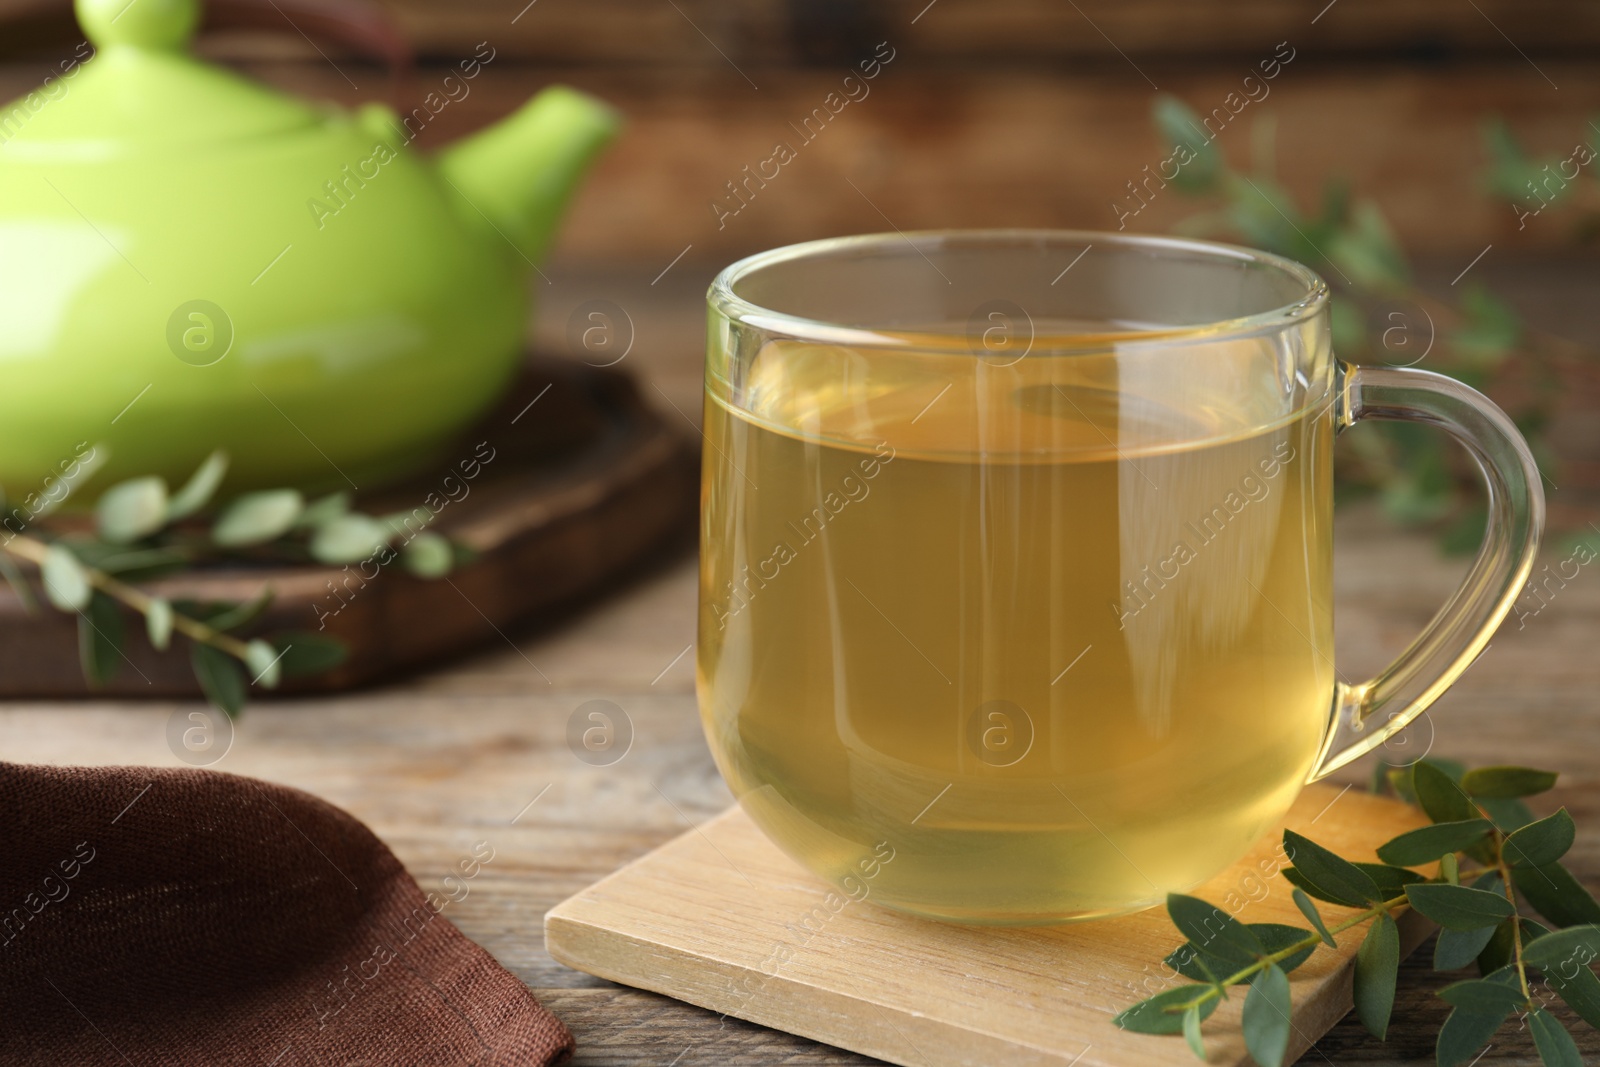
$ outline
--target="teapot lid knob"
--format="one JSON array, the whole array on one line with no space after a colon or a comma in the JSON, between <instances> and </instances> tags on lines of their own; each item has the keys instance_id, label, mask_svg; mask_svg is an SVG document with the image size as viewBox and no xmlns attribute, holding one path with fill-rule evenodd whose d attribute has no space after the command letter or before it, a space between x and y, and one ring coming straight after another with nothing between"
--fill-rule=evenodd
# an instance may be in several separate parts
<instances>
[{"instance_id":1,"label":"teapot lid knob","mask_svg":"<svg viewBox=\"0 0 1600 1067\"><path fill-rule=\"evenodd\" d=\"M198 0L75 0L76 17L81 27L97 49L126 45L147 50L176 51L184 49L196 29L200 15Z\"/></svg>"}]
</instances>

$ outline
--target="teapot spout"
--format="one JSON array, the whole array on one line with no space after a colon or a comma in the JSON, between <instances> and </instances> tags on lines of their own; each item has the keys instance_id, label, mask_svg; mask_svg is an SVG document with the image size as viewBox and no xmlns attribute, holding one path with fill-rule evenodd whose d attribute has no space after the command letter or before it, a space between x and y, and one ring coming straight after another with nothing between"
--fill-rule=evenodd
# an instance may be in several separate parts
<instances>
[{"instance_id":1,"label":"teapot spout","mask_svg":"<svg viewBox=\"0 0 1600 1067\"><path fill-rule=\"evenodd\" d=\"M438 164L442 175L469 206L464 211L469 218L485 221L510 240L529 262L536 263L542 258L565 206L579 179L620 127L620 117L613 109L592 97L561 85L547 88L501 122L456 143L441 153Z\"/></svg>"}]
</instances>

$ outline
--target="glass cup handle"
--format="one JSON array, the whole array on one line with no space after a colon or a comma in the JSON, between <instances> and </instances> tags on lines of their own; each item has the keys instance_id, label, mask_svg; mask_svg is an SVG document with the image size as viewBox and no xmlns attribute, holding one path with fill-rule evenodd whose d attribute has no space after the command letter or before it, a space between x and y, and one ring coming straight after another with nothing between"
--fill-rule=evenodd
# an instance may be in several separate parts
<instances>
[{"instance_id":1,"label":"glass cup handle","mask_svg":"<svg viewBox=\"0 0 1600 1067\"><path fill-rule=\"evenodd\" d=\"M1359 684L1335 683L1334 722L1309 780L1322 777L1373 750L1420 715L1473 663L1519 596L1534 564L1546 512L1539 471L1527 444L1506 414L1484 395L1454 379L1436 373L1412 369L1361 367L1341 362L1337 365L1336 428L1339 432L1365 418L1417 421L1441 428L1467 449L1485 478L1488 501L1488 521L1481 546L1462 584L1410 646L1377 677Z\"/></svg>"}]
</instances>

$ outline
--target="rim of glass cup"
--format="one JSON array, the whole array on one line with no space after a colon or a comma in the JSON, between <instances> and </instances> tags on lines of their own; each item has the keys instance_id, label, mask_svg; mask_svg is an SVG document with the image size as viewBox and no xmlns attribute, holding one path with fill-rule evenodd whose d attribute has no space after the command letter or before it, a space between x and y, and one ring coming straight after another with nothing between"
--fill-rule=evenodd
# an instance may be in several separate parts
<instances>
[{"instance_id":1,"label":"rim of glass cup","mask_svg":"<svg viewBox=\"0 0 1600 1067\"><path fill-rule=\"evenodd\" d=\"M882 232L827 238L787 245L748 256L725 267L713 280L706 296L709 304L728 319L775 334L827 344L941 350L967 350L967 338L956 333L947 337L919 332L912 336L803 317L761 306L738 295L734 289L747 275L775 265L854 249L902 243L921 255L918 241L938 244L952 238L975 244L1046 240L1092 244L1111 244L1202 255L1217 259L1261 263L1301 283L1305 293L1300 299L1275 308L1242 316L1193 325L1119 331L1114 335L1118 344L1186 339L1222 340L1282 329L1316 315L1326 307L1330 296L1327 284L1316 272L1293 259L1239 245L1191 238L1062 229L997 228ZM1103 350L1105 339L1103 332L1092 345ZM1052 347L1070 348L1070 343Z\"/></svg>"}]
</instances>

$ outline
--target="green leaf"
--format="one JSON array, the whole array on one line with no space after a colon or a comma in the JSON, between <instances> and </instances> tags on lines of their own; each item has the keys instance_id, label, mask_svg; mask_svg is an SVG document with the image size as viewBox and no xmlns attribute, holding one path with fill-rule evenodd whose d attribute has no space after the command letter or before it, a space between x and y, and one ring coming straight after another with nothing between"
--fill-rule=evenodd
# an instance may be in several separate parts
<instances>
[{"instance_id":1,"label":"green leaf","mask_svg":"<svg viewBox=\"0 0 1600 1067\"><path fill-rule=\"evenodd\" d=\"M1194 157L1178 167L1176 177L1169 180L1180 190L1187 193L1207 192L1215 183L1224 166L1214 145L1206 135L1198 115L1173 95L1158 95L1153 108L1154 122L1166 145L1173 150L1183 145Z\"/></svg>"},{"instance_id":2,"label":"green leaf","mask_svg":"<svg viewBox=\"0 0 1600 1067\"><path fill-rule=\"evenodd\" d=\"M212 452L200 465L181 488L167 501L165 518L168 523L190 516L204 508L219 487L228 465L228 455L220 449Z\"/></svg>"},{"instance_id":3,"label":"green leaf","mask_svg":"<svg viewBox=\"0 0 1600 1067\"><path fill-rule=\"evenodd\" d=\"M1184 976L1197 981L1216 981L1259 957L1254 955L1248 960L1226 959L1196 947L1192 941L1187 941L1165 958L1164 963ZM1313 932L1286 924L1268 923L1247 924L1246 929L1257 938L1261 947L1258 955L1272 955L1304 940ZM1314 946L1297 951L1277 963L1286 973L1291 973L1310 956ZM1238 985L1249 981L1249 977L1239 980Z\"/></svg>"},{"instance_id":4,"label":"green leaf","mask_svg":"<svg viewBox=\"0 0 1600 1067\"><path fill-rule=\"evenodd\" d=\"M1501 853L1512 866L1538 867L1558 861L1571 847L1575 838L1575 824L1564 806L1554 814L1517 830L1506 838Z\"/></svg>"},{"instance_id":5,"label":"green leaf","mask_svg":"<svg viewBox=\"0 0 1600 1067\"><path fill-rule=\"evenodd\" d=\"M1489 926L1470 930L1458 930L1442 929L1436 943L1432 967L1437 971L1449 971L1464 967L1476 960L1496 933L1498 926Z\"/></svg>"},{"instance_id":6,"label":"green leaf","mask_svg":"<svg viewBox=\"0 0 1600 1067\"><path fill-rule=\"evenodd\" d=\"M221 514L212 531L212 539L216 544L228 547L240 547L265 543L279 538L291 529L304 508L304 500L299 491L290 488L249 493L234 500Z\"/></svg>"},{"instance_id":7,"label":"green leaf","mask_svg":"<svg viewBox=\"0 0 1600 1067\"><path fill-rule=\"evenodd\" d=\"M1535 867L1511 867L1512 882L1534 909L1557 926L1569 926L1600 923L1600 905L1584 886L1562 865L1558 862Z\"/></svg>"},{"instance_id":8,"label":"green leaf","mask_svg":"<svg viewBox=\"0 0 1600 1067\"><path fill-rule=\"evenodd\" d=\"M280 677L280 652L267 642L260 640L251 640L246 647L246 664L252 676L251 682L269 689L277 687Z\"/></svg>"},{"instance_id":9,"label":"green leaf","mask_svg":"<svg viewBox=\"0 0 1600 1067\"><path fill-rule=\"evenodd\" d=\"M73 553L63 545L56 543L48 547L40 569L42 582L47 597L54 606L63 611L74 612L84 610L90 602L92 589L88 572Z\"/></svg>"},{"instance_id":10,"label":"green leaf","mask_svg":"<svg viewBox=\"0 0 1600 1067\"><path fill-rule=\"evenodd\" d=\"M1445 823L1467 821L1479 818L1480 814L1459 783L1434 765L1423 759L1414 766L1413 785L1419 804L1435 823Z\"/></svg>"},{"instance_id":11,"label":"green leaf","mask_svg":"<svg viewBox=\"0 0 1600 1067\"><path fill-rule=\"evenodd\" d=\"M1190 984L1168 989L1126 1009L1114 1018L1114 1023L1122 1029L1144 1034L1176 1034L1182 1032L1184 1012L1178 1008L1208 992L1210 986ZM1197 1006L1202 1021L1215 1011L1220 1002L1220 997L1213 996Z\"/></svg>"},{"instance_id":12,"label":"green leaf","mask_svg":"<svg viewBox=\"0 0 1600 1067\"><path fill-rule=\"evenodd\" d=\"M1478 805L1488 816L1502 833L1510 833L1534 821L1534 815L1521 800L1514 798L1503 798L1481 797L1477 799Z\"/></svg>"},{"instance_id":13,"label":"green leaf","mask_svg":"<svg viewBox=\"0 0 1600 1067\"><path fill-rule=\"evenodd\" d=\"M1439 991L1440 997L1453 1006L1486 1013L1504 1010L1509 1012L1520 1008L1526 1003L1519 988L1499 982L1477 979L1456 982Z\"/></svg>"},{"instance_id":14,"label":"green leaf","mask_svg":"<svg viewBox=\"0 0 1600 1067\"><path fill-rule=\"evenodd\" d=\"M402 554L403 563L408 571L422 578L437 579L449 573L454 566L454 553L450 541L440 534L429 531L419 534L403 547Z\"/></svg>"},{"instance_id":15,"label":"green leaf","mask_svg":"<svg viewBox=\"0 0 1600 1067\"><path fill-rule=\"evenodd\" d=\"M1560 1022L1543 1009L1536 1009L1529 1017L1528 1021L1541 1062L1546 1067L1584 1067L1582 1057L1572 1037Z\"/></svg>"},{"instance_id":16,"label":"green leaf","mask_svg":"<svg viewBox=\"0 0 1600 1067\"><path fill-rule=\"evenodd\" d=\"M1252 963L1263 951L1260 941L1242 924L1213 905L1194 897L1174 893L1167 896L1167 910L1175 927L1206 954L1231 963L1242 965Z\"/></svg>"},{"instance_id":17,"label":"green leaf","mask_svg":"<svg viewBox=\"0 0 1600 1067\"><path fill-rule=\"evenodd\" d=\"M1354 865L1293 831L1285 830L1283 840L1285 852L1293 862L1298 878L1290 880L1295 884L1330 902L1357 907L1384 899L1372 878Z\"/></svg>"},{"instance_id":18,"label":"green leaf","mask_svg":"<svg viewBox=\"0 0 1600 1067\"><path fill-rule=\"evenodd\" d=\"M1292 890L1292 897L1296 905L1311 924L1327 946L1331 948L1338 948L1337 943L1328 930L1314 903L1304 891L1297 887Z\"/></svg>"},{"instance_id":19,"label":"green leaf","mask_svg":"<svg viewBox=\"0 0 1600 1067\"><path fill-rule=\"evenodd\" d=\"M302 677L324 673L341 664L349 653L344 643L332 637L312 632L293 631L273 636L269 639L274 648L283 654L279 662L280 675L284 678Z\"/></svg>"},{"instance_id":20,"label":"green leaf","mask_svg":"<svg viewBox=\"0 0 1600 1067\"><path fill-rule=\"evenodd\" d=\"M1402 834L1377 849L1378 857L1388 864L1399 866L1414 866L1435 861L1445 854L1465 849L1487 837L1494 827L1487 819L1477 818L1462 821L1438 823Z\"/></svg>"},{"instance_id":21,"label":"green leaf","mask_svg":"<svg viewBox=\"0 0 1600 1067\"><path fill-rule=\"evenodd\" d=\"M78 621L78 636L80 664L85 678L91 686L103 685L115 676L122 663L123 621L115 600L103 593L94 592L86 609L80 613Z\"/></svg>"},{"instance_id":22,"label":"green leaf","mask_svg":"<svg viewBox=\"0 0 1600 1067\"><path fill-rule=\"evenodd\" d=\"M114 485L101 495L96 506L96 522L99 533L107 541L119 544L135 541L158 531L165 525L167 502L167 486L161 478L152 476L131 479Z\"/></svg>"},{"instance_id":23,"label":"green leaf","mask_svg":"<svg viewBox=\"0 0 1600 1067\"><path fill-rule=\"evenodd\" d=\"M1252 982L1242 1010L1241 1025L1246 1046L1253 1059L1262 1067L1281 1067L1287 1050L1291 1031L1290 1015L1291 1005L1289 980L1284 972L1276 965L1268 965Z\"/></svg>"},{"instance_id":24,"label":"green leaf","mask_svg":"<svg viewBox=\"0 0 1600 1067\"><path fill-rule=\"evenodd\" d=\"M1199 1007L1195 1005L1183 1013L1183 1034L1193 1054L1202 1061L1206 1061L1207 1057L1201 1034L1201 1017Z\"/></svg>"},{"instance_id":25,"label":"green leaf","mask_svg":"<svg viewBox=\"0 0 1600 1067\"><path fill-rule=\"evenodd\" d=\"M362 561L376 555L389 541L391 534L385 526L369 516L357 513L351 513L329 521L314 532L309 546L311 554L319 562L338 565Z\"/></svg>"},{"instance_id":26,"label":"green leaf","mask_svg":"<svg viewBox=\"0 0 1600 1067\"><path fill-rule=\"evenodd\" d=\"M1558 778L1558 773L1513 766L1494 766L1474 769L1463 775L1462 785L1470 795L1476 798L1505 798L1522 797L1539 794L1553 788Z\"/></svg>"},{"instance_id":27,"label":"green leaf","mask_svg":"<svg viewBox=\"0 0 1600 1067\"><path fill-rule=\"evenodd\" d=\"M1459 1067L1470 1062L1489 1041L1500 1028L1510 1011L1476 1011L1458 1007L1453 1010L1440 1029L1436 1047L1436 1061L1439 1067Z\"/></svg>"},{"instance_id":28,"label":"green leaf","mask_svg":"<svg viewBox=\"0 0 1600 1067\"><path fill-rule=\"evenodd\" d=\"M208 611L205 621L213 628L222 631L235 630L259 619L266 611L274 600L275 592L271 586L266 586L251 601L221 606L213 605L214 610Z\"/></svg>"},{"instance_id":29,"label":"green leaf","mask_svg":"<svg viewBox=\"0 0 1600 1067\"><path fill-rule=\"evenodd\" d=\"M1589 924L1571 927L1544 934L1524 946L1523 956L1526 963L1546 970L1575 963L1585 966L1600 956L1600 925Z\"/></svg>"},{"instance_id":30,"label":"green leaf","mask_svg":"<svg viewBox=\"0 0 1600 1067\"><path fill-rule=\"evenodd\" d=\"M1545 981L1556 991L1570 1008L1592 1027L1600 1030L1600 980L1588 966L1573 968L1570 976L1563 973L1559 967L1544 972Z\"/></svg>"},{"instance_id":31,"label":"green leaf","mask_svg":"<svg viewBox=\"0 0 1600 1067\"><path fill-rule=\"evenodd\" d=\"M169 647L173 626L174 615L172 604L164 598L153 597L145 611L147 635L153 648L163 651Z\"/></svg>"},{"instance_id":32,"label":"green leaf","mask_svg":"<svg viewBox=\"0 0 1600 1067\"><path fill-rule=\"evenodd\" d=\"M237 716L246 702L246 680L238 660L213 647L199 642L193 642L191 654L191 663L195 676L207 698L217 707L231 717Z\"/></svg>"},{"instance_id":33,"label":"green leaf","mask_svg":"<svg viewBox=\"0 0 1600 1067\"><path fill-rule=\"evenodd\" d=\"M1406 285L1409 273L1405 259L1378 207L1372 201L1362 200L1355 204L1351 217L1350 224L1337 230L1326 244L1327 255L1355 285L1363 289L1394 290Z\"/></svg>"},{"instance_id":34,"label":"green leaf","mask_svg":"<svg viewBox=\"0 0 1600 1067\"><path fill-rule=\"evenodd\" d=\"M1399 961L1399 938L1397 925L1387 913L1380 913L1369 929L1358 951L1355 968L1353 993L1356 1013L1365 1028L1380 1041L1384 1039L1390 1019L1397 982Z\"/></svg>"},{"instance_id":35,"label":"green leaf","mask_svg":"<svg viewBox=\"0 0 1600 1067\"><path fill-rule=\"evenodd\" d=\"M1455 853L1448 853L1439 860L1440 875L1446 883L1454 885L1460 884L1459 869L1459 861Z\"/></svg>"},{"instance_id":36,"label":"green leaf","mask_svg":"<svg viewBox=\"0 0 1600 1067\"><path fill-rule=\"evenodd\" d=\"M351 501L350 494L346 491L339 491L322 497L308 505L301 515L296 524L300 528L318 528L349 513Z\"/></svg>"},{"instance_id":37,"label":"green leaf","mask_svg":"<svg viewBox=\"0 0 1600 1067\"><path fill-rule=\"evenodd\" d=\"M1492 936L1477 958L1477 965L1480 975L1491 976L1507 968L1512 962L1514 951L1513 924L1515 920L1507 919L1494 927Z\"/></svg>"},{"instance_id":38,"label":"green leaf","mask_svg":"<svg viewBox=\"0 0 1600 1067\"><path fill-rule=\"evenodd\" d=\"M1512 904L1503 896L1468 887L1443 884L1414 884L1406 888L1406 894L1412 906L1419 912L1447 929L1458 930L1472 930L1492 926L1515 913Z\"/></svg>"},{"instance_id":39,"label":"green leaf","mask_svg":"<svg viewBox=\"0 0 1600 1067\"><path fill-rule=\"evenodd\" d=\"M1464 289L1460 302L1463 324L1450 335L1451 346L1459 354L1481 364L1494 365L1514 348L1521 339L1522 327L1520 318L1511 306L1495 296L1479 282L1470 282Z\"/></svg>"},{"instance_id":40,"label":"green leaf","mask_svg":"<svg viewBox=\"0 0 1600 1067\"><path fill-rule=\"evenodd\" d=\"M1390 899L1402 894L1406 885L1425 880L1422 875L1403 867L1356 862L1353 865L1367 874L1378 888L1382 899Z\"/></svg>"}]
</instances>

